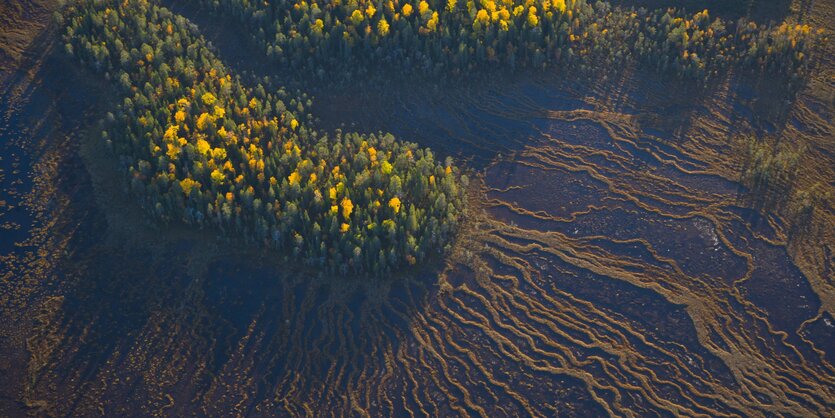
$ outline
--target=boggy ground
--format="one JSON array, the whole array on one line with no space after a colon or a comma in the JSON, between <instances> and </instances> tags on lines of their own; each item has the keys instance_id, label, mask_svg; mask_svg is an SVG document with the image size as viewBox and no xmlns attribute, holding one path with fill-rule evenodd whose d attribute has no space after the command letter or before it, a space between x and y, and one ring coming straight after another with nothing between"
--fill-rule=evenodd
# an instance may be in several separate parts
<instances>
[{"instance_id":1,"label":"boggy ground","mask_svg":"<svg viewBox=\"0 0 835 418\"><path fill-rule=\"evenodd\" d=\"M737 182L742 164L733 137L736 132L780 133L786 140L808 144L794 187L803 189L817 182L833 188L832 61L794 103L768 99L770 88L729 78L702 92L632 71L592 87L556 82L558 75L439 91L426 87L363 95L347 90L319 96L314 107L326 128L352 122L371 131L381 129L466 160L476 175L467 223L444 265L407 272L396 280L366 282L348 278L316 278L316 274L271 261L271 255L199 230L149 223L125 193L117 164L98 140L96 125L111 101L105 83L80 70L52 42L54 33L39 30L3 77L0 219L0 415L86 416L301 415L674 416L830 415L835 408L833 373L832 200L825 200L810 219L794 220L780 204L753 211L758 202ZM32 27L47 27L48 13L31 13Z\"/></svg>"}]
</instances>

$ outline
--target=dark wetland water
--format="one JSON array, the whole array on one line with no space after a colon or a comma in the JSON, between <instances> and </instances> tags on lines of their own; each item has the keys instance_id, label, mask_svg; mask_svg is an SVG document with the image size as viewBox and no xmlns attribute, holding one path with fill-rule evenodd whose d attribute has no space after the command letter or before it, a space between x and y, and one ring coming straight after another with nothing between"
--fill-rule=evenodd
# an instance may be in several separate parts
<instances>
[{"instance_id":1,"label":"dark wetland water","mask_svg":"<svg viewBox=\"0 0 835 418\"><path fill-rule=\"evenodd\" d=\"M818 80L774 118L762 87L729 77L707 91L690 90L632 71L588 86L566 85L553 75L445 90L414 88L362 95L346 90L318 96L313 108L324 130L351 123L370 131L386 130L462 160L472 173L469 214L448 258L386 280L327 277L276 260L276 255L179 225L161 226L147 220L127 196L116 163L98 142L96 125L110 101L104 84L78 69L52 45L47 32L34 41L15 71L4 72L0 84L0 226L0 415L5 416L459 416L829 416L835 411L833 248L833 204L826 200L805 227L782 215L779 207L760 208L737 180L742 166L733 138L737 132L774 132L808 145L796 183L833 185L832 84Z\"/></svg>"}]
</instances>

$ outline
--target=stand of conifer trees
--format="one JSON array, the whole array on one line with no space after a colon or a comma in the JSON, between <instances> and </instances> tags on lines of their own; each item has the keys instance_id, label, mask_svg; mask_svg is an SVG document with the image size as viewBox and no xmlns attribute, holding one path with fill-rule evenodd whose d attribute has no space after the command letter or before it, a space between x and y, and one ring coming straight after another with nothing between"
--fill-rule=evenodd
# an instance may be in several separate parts
<instances>
[{"instance_id":1,"label":"stand of conifer trees","mask_svg":"<svg viewBox=\"0 0 835 418\"><path fill-rule=\"evenodd\" d=\"M381 276L402 265L415 264L445 249L463 210L466 181L449 158L440 164L431 151L386 135L364 135L337 131L330 136L314 130L307 98L282 91L268 92L260 85L248 87L230 73L187 19L146 0L101 1L85 0L67 10L66 51L116 85L125 99L108 117L105 138L114 148L128 174L131 187L145 209L163 221L178 220L201 226L211 226L254 242L286 251L292 257L333 272L359 272Z\"/></svg>"},{"instance_id":2,"label":"stand of conifer trees","mask_svg":"<svg viewBox=\"0 0 835 418\"><path fill-rule=\"evenodd\" d=\"M431 75L466 74L476 69L501 65L512 70L519 67L534 68L563 65L573 71L592 72L621 68L633 60L682 77L703 82L729 67L779 75L796 85L807 76L810 63L817 52L821 35L805 25L761 25L745 20L730 22L711 18L707 10L689 15L678 9L654 10L614 7L603 1L569 0L281 0L267 2L244 0L198 0L203 4L241 21L274 62L287 68L324 77L325 70L331 70L329 77L360 77L378 67L390 66Z\"/></svg>"}]
</instances>

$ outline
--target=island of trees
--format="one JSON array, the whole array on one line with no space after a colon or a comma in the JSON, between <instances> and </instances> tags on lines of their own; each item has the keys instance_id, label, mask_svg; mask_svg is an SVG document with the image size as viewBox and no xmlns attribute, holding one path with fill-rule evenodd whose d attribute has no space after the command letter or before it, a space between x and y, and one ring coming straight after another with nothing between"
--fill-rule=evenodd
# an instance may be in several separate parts
<instances>
[{"instance_id":1,"label":"island of trees","mask_svg":"<svg viewBox=\"0 0 835 418\"><path fill-rule=\"evenodd\" d=\"M131 188L145 209L163 221L179 220L199 226L209 225L286 252L308 264L334 272L383 275L400 266L416 264L446 247L464 206L464 187L468 182L448 158L441 164L431 151L386 135L366 135L338 131L329 135L314 130L307 97L280 90L268 93L262 85L250 87L229 72L187 20L147 0L101 1L90 0L69 7L65 48L82 62L117 85L124 98L117 110L107 116L106 141L113 146L128 174Z\"/></svg>"},{"instance_id":2,"label":"island of trees","mask_svg":"<svg viewBox=\"0 0 835 418\"><path fill-rule=\"evenodd\" d=\"M357 76L389 66L430 75L467 74L480 68L501 66L508 69L562 66L571 71L587 73L621 68L634 61L681 77L704 82L729 68L783 76L795 87L801 84L820 49L821 34L808 26L784 23L760 25L751 21L726 22L710 16L707 9L690 15L679 9L654 10L614 7L603 1L569 0L282 0L274 1L225 0L198 0L226 16L236 16L275 63L302 73L324 75L327 68L332 70L329 76Z\"/></svg>"}]
</instances>

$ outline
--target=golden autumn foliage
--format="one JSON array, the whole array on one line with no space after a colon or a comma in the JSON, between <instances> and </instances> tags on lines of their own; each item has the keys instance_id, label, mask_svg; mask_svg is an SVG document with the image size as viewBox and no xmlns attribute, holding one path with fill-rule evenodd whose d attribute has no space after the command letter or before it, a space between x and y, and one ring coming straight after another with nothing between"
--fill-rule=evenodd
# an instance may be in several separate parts
<instances>
[{"instance_id":1,"label":"golden autumn foliage","mask_svg":"<svg viewBox=\"0 0 835 418\"><path fill-rule=\"evenodd\" d=\"M477 12L475 20L478 23L483 25L489 23L490 19L490 17L486 9L481 9Z\"/></svg>"},{"instance_id":2,"label":"golden autumn foliage","mask_svg":"<svg viewBox=\"0 0 835 418\"><path fill-rule=\"evenodd\" d=\"M211 173L211 179L214 183L218 184L222 183L225 178L225 176L220 170L216 169L214 169Z\"/></svg>"},{"instance_id":3,"label":"golden autumn foliage","mask_svg":"<svg viewBox=\"0 0 835 418\"><path fill-rule=\"evenodd\" d=\"M211 149L210 145L206 140L202 139L198 139L197 142L197 149L200 154L204 155L208 155Z\"/></svg>"},{"instance_id":4,"label":"golden autumn foliage","mask_svg":"<svg viewBox=\"0 0 835 418\"><path fill-rule=\"evenodd\" d=\"M383 161L381 165L381 170L385 175L391 174L393 167L388 161Z\"/></svg>"},{"instance_id":5,"label":"golden autumn foliage","mask_svg":"<svg viewBox=\"0 0 835 418\"><path fill-rule=\"evenodd\" d=\"M324 27L324 23L322 19L316 19L314 23L311 27L311 29L314 33L321 34Z\"/></svg>"},{"instance_id":6,"label":"golden autumn foliage","mask_svg":"<svg viewBox=\"0 0 835 418\"><path fill-rule=\"evenodd\" d=\"M358 9L357 9L352 12L350 19L354 26L357 26L363 22L365 18L362 12Z\"/></svg>"},{"instance_id":7,"label":"golden autumn foliage","mask_svg":"<svg viewBox=\"0 0 835 418\"><path fill-rule=\"evenodd\" d=\"M179 125L170 125L166 130L163 136L164 141L167 142L173 142L176 140L179 129Z\"/></svg>"},{"instance_id":8,"label":"golden autumn foliage","mask_svg":"<svg viewBox=\"0 0 835 418\"><path fill-rule=\"evenodd\" d=\"M217 100L215 96L211 93L207 92L202 95L201 98L204 104L208 106L212 106Z\"/></svg>"},{"instance_id":9,"label":"golden autumn foliage","mask_svg":"<svg viewBox=\"0 0 835 418\"><path fill-rule=\"evenodd\" d=\"M430 18L426 23L426 28L429 32L433 32L437 30L437 26L439 19L439 17L438 12L433 12Z\"/></svg>"},{"instance_id":10,"label":"golden autumn foliage","mask_svg":"<svg viewBox=\"0 0 835 418\"><path fill-rule=\"evenodd\" d=\"M198 118L196 124L197 129L202 131L203 130L207 129L212 122L212 118L210 114L203 112Z\"/></svg>"},{"instance_id":11,"label":"golden autumn foliage","mask_svg":"<svg viewBox=\"0 0 835 418\"><path fill-rule=\"evenodd\" d=\"M393 210L395 214L399 213L401 206L401 202L399 198L395 196L389 200L388 206Z\"/></svg>"},{"instance_id":12,"label":"golden autumn foliage","mask_svg":"<svg viewBox=\"0 0 835 418\"><path fill-rule=\"evenodd\" d=\"M378 33L381 37L385 37L389 34L390 26L388 22L387 22L384 17L383 19L379 20L377 25L377 29Z\"/></svg>"},{"instance_id":13,"label":"golden autumn foliage","mask_svg":"<svg viewBox=\"0 0 835 418\"><path fill-rule=\"evenodd\" d=\"M422 15L429 10L429 6L427 2L425 0L421 0L419 3L418 8L418 13Z\"/></svg>"},{"instance_id":14,"label":"golden autumn foliage","mask_svg":"<svg viewBox=\"0 0 835 418\"><path fill-rule=\"evenodd\" d=\"M349 219L354 207L352 202L349 198L345 197L341 202L342 212L342 214L345 219Z\"/></svg>"},{"instance_id":15,"label":"golden autumn foliage","mask_svg":"<svg viewBox=\"0 0 835 418\"><path fill-rule=\"evenodd\" d=\"M167 148L166 155L172 160L176 160L178 157L181 149L175 145L171 144L167 144Z\"/></svg>"},{"instance_id":16,"label":"golden autumn foliage","mask_svg":"<svg viewBox=\"0 0 835 418\"><path fill-rule=\"evenodd\" d=\"M537 15L537 10L535 6L531 6L528 10L527 21L528 24L533 27L538 25L539 23L539 18Z\"/></svg>"},{"instance_id":17,"label":"golden autumn foliage","mask_svg":"<svg viewBox=\"0 0 835 418\"><path fill-rule=\"evenodd\" d=\"M200 183L195 181L190 178L185 178L179 182L181 188L184 194L188 197L192 192L196 188L200 188Z\"/></svg>"}]
</instances>

